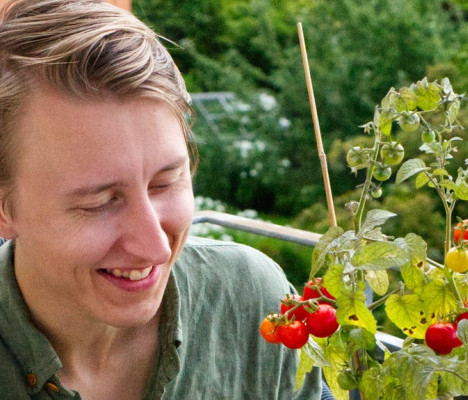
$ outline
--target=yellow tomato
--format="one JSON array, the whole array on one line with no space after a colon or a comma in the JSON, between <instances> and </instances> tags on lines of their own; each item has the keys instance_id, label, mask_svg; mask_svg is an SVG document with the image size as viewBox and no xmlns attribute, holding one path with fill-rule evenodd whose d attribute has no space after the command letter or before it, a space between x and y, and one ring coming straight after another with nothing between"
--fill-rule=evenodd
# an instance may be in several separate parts
<instances>
[{"instance_id":1,"label":"yellow tomato","mask_svg":"<svg viewBox=\"0 0 468 400\"><path fill-rule=\"evenodd\" d=\"M462 273L468 271L468 250L461 248L453 247L447 252L445 260L445 265L450 269L456 272Z\"/></svg>"}]
</instances>

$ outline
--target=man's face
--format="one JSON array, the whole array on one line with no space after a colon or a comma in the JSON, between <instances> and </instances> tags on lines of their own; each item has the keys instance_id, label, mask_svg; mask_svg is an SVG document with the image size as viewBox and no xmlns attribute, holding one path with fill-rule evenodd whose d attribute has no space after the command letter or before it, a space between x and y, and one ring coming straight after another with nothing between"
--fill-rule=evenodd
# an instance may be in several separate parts
<instances>
[{"instance_id":1,"label":"man's face","mask_svg":"<svg viewBox=\"0 0 468 400\"><path fill-rule=\"evenodd\" d=\"M193 210L193 198L188 154L182 130L176 117L167 105L146 99L136 99L120 102L109 100L90 102L74 101L45 88L32 96L18 124L19 159L15 177L14 214L11 225L16 235L15 270L20 287L26 300L35 299L35 304L28 304L33 311L40 312L41 305L36 303L39 292L43 307L55 307L74 318L90 319L118 326L129 326L147 322L154 316L160 304L173 261L181 251L190 227Z\"/></svg>"}]
</instances>

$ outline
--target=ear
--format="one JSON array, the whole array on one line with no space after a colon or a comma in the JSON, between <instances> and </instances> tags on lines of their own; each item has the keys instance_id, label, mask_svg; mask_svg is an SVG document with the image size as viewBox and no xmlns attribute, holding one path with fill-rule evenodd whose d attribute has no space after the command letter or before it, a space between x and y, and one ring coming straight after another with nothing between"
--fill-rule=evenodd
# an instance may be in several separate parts
<instances>
[{"instance_id":1,"label":"ear","mask_svg":"<svg viewBox=\"0 0 468 400\"><path fill-rule=\"evenodd\" d=\"M17 236L13 219L12 211L7 199L8 195L7 195L5 190L0 188L0 237L7 239L15 239Z\"/></svg>"}]
</instances>

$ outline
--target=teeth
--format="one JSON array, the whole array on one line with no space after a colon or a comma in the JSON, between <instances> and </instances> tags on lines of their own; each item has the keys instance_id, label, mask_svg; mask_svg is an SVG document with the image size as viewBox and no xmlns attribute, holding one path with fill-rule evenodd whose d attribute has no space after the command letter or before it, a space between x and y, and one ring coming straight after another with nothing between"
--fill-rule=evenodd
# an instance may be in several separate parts
<instances>
[{"instance_id":1,"label":"teeth","mask_svg":"<svg viewBox=\"0 0 468 400\"><path fill-rule=\"evenodd\" d=\"M128 279L132 281L136 281L144 279L151 273L153 266L151 266L141 270L125 270L115 269L107 270L107 272L114 276L118 277L122 277Z\"/></svg>"}]
</instances>

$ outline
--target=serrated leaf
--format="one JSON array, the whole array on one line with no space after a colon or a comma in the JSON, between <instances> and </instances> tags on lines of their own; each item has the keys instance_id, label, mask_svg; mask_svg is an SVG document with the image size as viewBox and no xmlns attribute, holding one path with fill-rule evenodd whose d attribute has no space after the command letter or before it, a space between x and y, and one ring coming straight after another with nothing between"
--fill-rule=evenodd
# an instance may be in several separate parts
<instances>
[{"instance_id":1,"label":"serrated leaf","mask_svg":"<svg viewBox=\"0 0 468 400\"><path fill-rule=\"evenodd\" d=\"M326 286L329 293L335 297L340 296L342 292L346 289L345 284L343 280L343 275L344 267L339 264L331 265L326 273L323 277L324 282L326 282Z\"/></svg>"},{"instance_id":2,"label":"serrated leaf","mask_svg":"<svg viewBox=\"0 0 468 400\"><path fill-rule=\"evenodd\" d=\"M389 285L389 280L387 271L383 270L376 270L374 271L370 270L365 272L365 279L373 291L380 296L386 295Z\"/></svg>"},{"instance_id":3,"label":"serrated leaf","mask_svg":"<svg viewBox=\"0 0 468 400\"><path fill-rule=\"evenodd\" d=\"M427 184L430 180L429 176L424 172L420 172L416 177L416 179L415 184L416 188L420 188Z\"/></svg>"},{"instance_id":4,"label":"serrated leaf","mask_svg":"<svg viewBox=\"0 0 468 400\"><path fill-rule=\"evenodd\" d=\"M339 330L338 333L333 335L328 339L316 340L323 346L326 355L331 364L331 367L323 367L324 376L336 400L349 400L349 392L340 388L337 382L338 374L345 364L349 362L349 356L347 353L347 347L341 338Z\"/></svg>"},{"instance_id":5,"label":"serrated leaf","mask_svg":"<svg viewBox=\"0 0 468 400\"><path fill-rule=\"evenodd\" d=\"M350 290L346 290L341 296L336 299L337 303L337 311L336 313L337 319L340 325L350 325L359 326L374 334L376 331L376 322L372 313L367 307L365 303L366 297L364 290L365 286L363 282L359 282L358 287L354 292Z\"/></svg>"},{"instance_id":6,"label":"serrated leaf","mask_svg":"<svg viewBox=\"0 0 468 400\"><path fill-rule=\"evenodd\" d=\"M398 358L397 368L395 372L403 388L405 393L403 398L414 400L426 400L428 388L432 385L433 380L438 376L435 373L435 366L426 359L423 355L401 352Z\"/></svg>"},{"instance_id":7,"label":"serrated leaf","mask_svg":"<svg viewBox=\"0 0 468 400\"><path fill-rule=\"evenodd\" d=\"M443 150L443 146L437 141L434 141L430 143L425 143L419 147L419 150L426 153L427 154L437 154Z\"/></svg>"},{"instance_id":8,"label":"serrated leaf","mask_svg":"<svg viewBox=\"0 0 468 400\"><path fill-rule=\"evenodd\" d=\"M425 164L421 159L410 159L403 163L399 169L396 176L396 183L399 184L412 176L428 169Z\"/></svg>"},{"instance_id":9,"label":"serrated leaf","mask_svg":"<svg viewBox=\"0 0 468 400\"><path fill-rule=\"evenodd\" d=\"M425 111L437 108L438 103L441 99L440 94L440 89L438 85L434 83L429 83L420 81L414 86L414 91L417 96L417 105L420 109Z\"/></svg>"},{"instance_id":10,"label":"serrated leaf","mask_svg":"<svg viewBox=\"0 0 468 400\"><path fill-rule=\"evenodd\" d=\"M354 267L358 269L371 270L380 270L392 268L397 268L407 263L409 260L408 253L396 245L389 242L374 242L363 246L356 251L351 259L351 262Z\"/></svg>"},{"instance_id":11,"label":"serrated leaf","mask_svg":"<svg viewBox=\"0 0 468 400\"><path fill-rule=\"evenodd\" d=\"M320 239L316 246L314 248L312 256L312 264L310 274L310 278L311 280L320 269L321 269L325 262L329 247L332 242L343 234L343 229L337 226L334 226L329 229Z\"/></svg>"},{"instance_id":12,"label":"serrated leaf","mask_svg":"<svg viewBox=\"0 0 468 400\"><path fill-rule=\"evenodd\" d=\"M406 109L398 109L397 111L401 112L402 111L410 111L414 110L417 106L417 98L418 100L416 93L411 89L406 87L402 87L399 92L406 105Z\"/></svg>"},{"instance_id":13,"label":"serrated leaf","mask_svg":"<svg viewBox=\"0 0 468 400\"><path fill-rule=\"evenodd\" d=\"M426 306L426 311L431 314L439 315L443 317L456 310L457 304L457 297L445 280L439 279L434 279L425 285L420 296Z\"/></svg>"},{"instance_id":14,"label":"serrated leaf","mask_svg":"<svg viewBox=\"0 0 468 400\"><path fill-rule=\"evenodd\" d=\"M376 227L381 226L390 218L396 216L396 214L388 211L384 210L373 209L368 212L363 223L359 232L358 233L359 237L363 236L368 232L372 230Z\"/></svg>"},{"instance_id":15,"label":"serrated leaf","mask_svg":"<svg viewBox=\"0 0 468 400\"><path fill-rule=\"evenodd\" d=\"M385 308L388 318L408 336L417 339L423 339L429 322L426 312L424 304L418 296L414 294L399 296L394 294L389 297L385 303Z\"/></svg>"}]
</instances>

